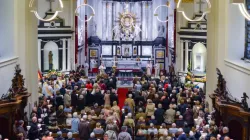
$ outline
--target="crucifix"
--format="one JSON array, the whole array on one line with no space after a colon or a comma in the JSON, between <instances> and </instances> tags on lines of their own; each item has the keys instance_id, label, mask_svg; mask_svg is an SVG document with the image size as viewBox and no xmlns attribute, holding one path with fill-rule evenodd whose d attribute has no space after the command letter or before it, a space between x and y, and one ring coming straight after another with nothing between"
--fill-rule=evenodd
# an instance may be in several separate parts
<instances>
[{"instance_id":1,"label":"crucifix","mask_svg":"<svg viewBox=\"0 0 250 140\"><path fill-rule=\"evenodd\" d=\"M196 3L199 4L199 13L202 13L202 4L204 4L206 3L201 0L198 0L200 1Z\"/></svg>"},{"instance_id":2,"label":"crucifix","mask_svg":"<svg viewBox=\"0 0 250 140\"><path fill-rule=\"evenodd\" d=\"M55 0L46 0L50 3L50 7L49 11L52 12L52 2L55 2Z\"/></svg>"}]
</instances>

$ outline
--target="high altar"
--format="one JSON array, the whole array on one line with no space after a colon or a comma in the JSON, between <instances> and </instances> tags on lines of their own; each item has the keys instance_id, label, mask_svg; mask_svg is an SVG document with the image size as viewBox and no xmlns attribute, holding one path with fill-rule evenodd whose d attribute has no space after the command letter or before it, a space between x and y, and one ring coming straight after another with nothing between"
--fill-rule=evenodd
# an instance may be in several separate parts
<instances>
[{"instance_id":1,"label":"high altar","mask_svg":"<svg viewBox=\"0 0 250 140\"><path fill-rule=\"evenodd\" d=\"M175 53L173 40L174 26L174 10L167 8L158 8L155 15L153 13L154 9L159 5L164 5L169 4L174 7L174 0L167 4L167 0L152 0L144 1L140 0L120 1L92 0L87 3L92 6L95 11L95 14L89 22L80 21L78 24L79 30L79 42L80 46L78 52L79 63L84 64L86 60L89 65L89 71L91 72L99 67L103 63L106 68L106 73L110 73L115 65L115 67L118 72L118 77L130 77L139 76L146 70L146 66L149 62L153 68L156 63L160 65L160 69L167 69L170 64L175 61L171 58ZM81 19L88 18L93 11L89 10L85 10L85 15L80 16ZM165 20L169 16L169 22L161 22L157 19ZM87 55L85 56L85 50Z\"/></svg>"}]
</instances>

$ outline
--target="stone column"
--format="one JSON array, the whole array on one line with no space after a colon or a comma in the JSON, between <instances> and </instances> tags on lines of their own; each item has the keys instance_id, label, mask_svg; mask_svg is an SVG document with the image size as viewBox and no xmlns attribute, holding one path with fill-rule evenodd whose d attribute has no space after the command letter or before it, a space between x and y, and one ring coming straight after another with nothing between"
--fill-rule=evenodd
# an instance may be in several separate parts
<instances>
[{"instance_id":1,"label":"stone column","mask_svg":"<svg viewBox=\"0 0 250 140\"><path fill-rule=\"evenodd\" d=\"M107 15L106 19L107 23L107 32L106 30L107 34L108 40L112 40L112 9L113 5L112 7L113 3L109 1L108 3L107 1Z\"/></svg>"},{"instance_id":2,"label":"stone column","mask_svg":"<svg viewBox=\"0 0 250 140\"><path fill-rule=\"evenodd\" d=\"M68 56L67 61L68 65L67 66L67 71L70 71L71 69L71 58L70 54L71 50L71 44L70 46L71 42L70 44L71 39L69 39L67 40L68 46L67 44L68 47L67 52Z\"/></svg>"},{"instance_id":3,"label":"stone column","mask_svg":"<svg viewBox=\"0 0 250 140\"><path fill-rule=\"evenodd\" d=\"M62 71L65 71L66 69L66 39L62 39L63 43L63 56L62 54L63 60L62 67Z\"/></svg>"},{"instance_id":4,"label":"stone column","mask_svg":"<svg viewBox=\"0 0 250 140\"><path fill-rule=\"evenodd\" d=\"M102 39L105 40L106 40L106 36L107 38L106 33L107 29L107 25L106 22L107 24L106 13L107 7L106 9L107 4L104 0L103 2L102 5L103 3L102 8L102 20L103 18L102 22L103 20L102 25Z\"/></svg>"},{"instance_id":5,"label":"stone column","mask_svg":"<svg viewBox=\"0 0 250 140\"><path fill-rule=\"evenodd\" d=\"M42 39L38 39L38 65L40 71L41 69L41 45Z\"/></svg>"},{"instance_id":6,"label":"stone column","mask_svg":"<svg viewBox=\"0 0 250 140\"><path fill-rule=\"evenodd\" d=\"M180 40L180 54L179 52L180 56L180 71L183 71L183 56L184 44L183 40Z\"/></svg>"},{"instance_id":7,"label":"stone column","mask_svg":"<svg viewBox=\"0 0 250 140\"><path fill-rule=\"evenodd\" d=\"M142 40L145 41L146 39L146 3L144 0L142 3Z\"/></svg>"},{"instance_id":8,"label":"stone column","mask_svg":"<svg viewBox=\"0 0 250 140\"><path fill-rule=\"evenodd\" d=\"M189 55L188 50L189 41L185 41L185 70L187 73L188 69L188 61L189 63L188 58L188 53Z\"/></svg>"}]
</instances>

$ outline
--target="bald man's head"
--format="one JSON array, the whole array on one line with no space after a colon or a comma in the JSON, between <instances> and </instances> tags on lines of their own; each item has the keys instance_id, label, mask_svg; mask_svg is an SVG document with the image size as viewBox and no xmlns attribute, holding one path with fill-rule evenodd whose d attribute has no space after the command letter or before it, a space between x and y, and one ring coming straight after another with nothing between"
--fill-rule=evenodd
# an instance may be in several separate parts
<instances>
[{"instance_id":1,"label":"bald man's head","mask_svg":"<svg viewBox=\"0 0 250 140\"><path fill-rule=\"evenodd\" d=\"M223 140L229 140L231 139L227 136L223 138L225 139Z\"/></svg>"}]
</instances>

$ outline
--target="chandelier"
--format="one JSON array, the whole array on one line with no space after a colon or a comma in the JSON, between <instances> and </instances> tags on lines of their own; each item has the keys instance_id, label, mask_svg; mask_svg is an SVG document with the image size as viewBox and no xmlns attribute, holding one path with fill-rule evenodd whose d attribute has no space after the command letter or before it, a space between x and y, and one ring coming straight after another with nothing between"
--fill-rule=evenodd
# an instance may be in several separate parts
<instances>
[{"instance_id":1,"label":"chandelier","mask_svg":"<svg viewBox=\"0 0 250 140\"><path fill-rule=\"evenodd\" d=\"M170 5L170 4L168 1L166 5L160 5L156 7L156 10L155 8L153 15L154 13L154 17L155 15L157 19L159 22L168 22L168 18L167 20L161 20L156 12L157 12L157 10L161 7L165 7L169 9L171 8Z\"/></svg>"},{"instance_id":2,"label":"chandelier","mask_svg":"<svg viewBox=\"0 0 250 140\"><path fill-rule=\"evenodd\" d=\"M50 21L56 18L60 11L61 12L62 11L63 7L63 3L62 0L58 0L60 5L60 8L61 10L57 10L52 17L51 17L47 19L45 19L41 18L41 15L40 17L37 11L38 10L32 9L31 12L33 12L38 19L42 21ZM33 6L34 0L30 0L29 7L32 8Z\"/></svg>"},{"instance_id":3,"label":"chandelier","mask_svg":"<svg viewBox=\"0 0 250 140\"><path fill-rule=\"evenodd\" d=\"M211 8L211 4L209 0L206 0L206 2L208 5L208 9L202 13L202 16L197 19L191 19L188 17L187 16L183 8L180 7L180 3L181 4L183 0L178 0L177 7L177 11L182 13L183 16L186 20L194 22L201 21L207 13L209 13Z\"/></svg>"},{"instance_id":4,"label":"chandelier","mask_svg":"<svg viewBox=\"0 0 250 140\"><path fill-rule=\"evenodd\" d=\"M250 15L247 10L245 6L245 4L244 0L231 0L231 3L234 4L238 5L240 11L243 16L248 20L250 20Z\"/></svg>"},{"instance_id":5,"label":"chandelier","mask_svg":"<svg viewBox=\"0 0 250 140\"><path fill-rule=\"evenodd\" d=\"M94 8L90 5L86 3L86 2L85 0L84 4L79 5L75 10L75 14L78 18L79 20L83 21L85 20L81 19L79 15L80 15L78 12L78 10L82 7L89 7L93 12L90 16L85 22L86 22L90 21L95 14L95 12Z\"/></svg>"}]
</instances>

